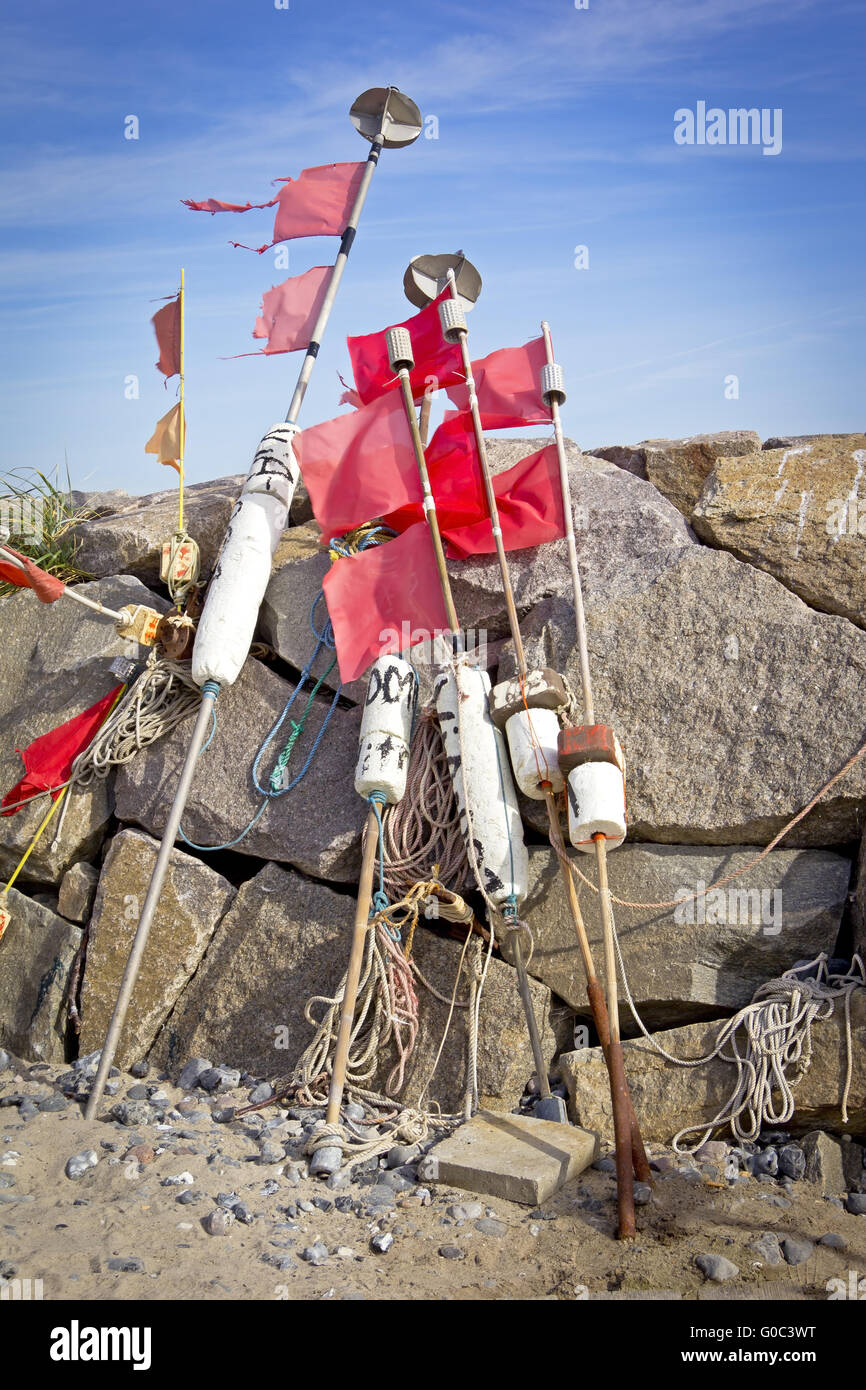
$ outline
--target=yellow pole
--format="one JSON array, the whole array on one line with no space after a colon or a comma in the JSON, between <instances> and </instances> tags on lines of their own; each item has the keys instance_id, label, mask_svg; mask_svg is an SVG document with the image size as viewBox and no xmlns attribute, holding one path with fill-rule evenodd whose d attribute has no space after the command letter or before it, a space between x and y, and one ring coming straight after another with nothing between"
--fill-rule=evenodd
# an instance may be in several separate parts
<instances>
[{"instance_id":1,"label":"yellow pole","mask_svg":"<svg viewBox=\"0 0 866 1390\"><path fill-rule=\"evenodd\" d=\"M185 352L185 271L181 267L180 296L180 342L179 346L180 358L180 409L179 432L179 498L178 531L183 531L184 456L185 446L185 370L184 362Z\"/></svg>"}]
</instances>

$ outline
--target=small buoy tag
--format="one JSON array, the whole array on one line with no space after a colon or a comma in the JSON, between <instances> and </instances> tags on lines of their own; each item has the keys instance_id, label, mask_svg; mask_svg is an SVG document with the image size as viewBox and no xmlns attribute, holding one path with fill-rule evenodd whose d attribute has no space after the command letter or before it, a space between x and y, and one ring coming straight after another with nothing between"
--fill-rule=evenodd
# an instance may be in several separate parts
<instances>
[{"instance_id":1,"label":"small buoy tag","mask_svg":"<svg viewBox=\"0 0 866 1390\"><path fill-rule=\"evenodd\" d=\"M7 928L11 921L11 914L7 907L2 903L0 903L0 938L1 940Z\"/></svg>"},{"instance_id":2,"label":"small buoy tag","mask_svg":"<svg viewBox=\"0 0 866 1390\"><path fill-rule=\"evenodd\" d=\"M119 636L136 641L142 645L151 646L155 645L162 620L162 614L143 605L127 606L121 611L124 621L116 623Z\"/></svg>"}]
</instances>

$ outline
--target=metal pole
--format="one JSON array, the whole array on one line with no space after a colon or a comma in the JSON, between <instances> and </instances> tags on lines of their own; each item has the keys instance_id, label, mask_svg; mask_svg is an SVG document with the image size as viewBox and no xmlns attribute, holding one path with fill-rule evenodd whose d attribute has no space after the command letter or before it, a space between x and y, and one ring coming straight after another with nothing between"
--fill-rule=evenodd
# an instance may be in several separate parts
<instances>
[{"instance_id":1,"label":"metal pole","mask_svg":"<svg viewBox=\"0 0 866 1390\"><path fill-rule=\"evenodd\" d=\"M578 645L583 691L584 715L585 722L590 725L594 723L594 708L589 663L585 613L573 525L569 479L559 407L559 398L553 391L548 402L554 430L560 473L567 546L572 581ZM550 329L547 322L542 322L541 327L543 333L548 366L554 366L554 359Z\"/></svg>"},{"instance_id":2,"label":"metal pole","mask_svg":"<svg viewBox=\"0 0 866 1390\"><path fill-rule=\"evenodd\" d=\"M167 822L153 874L124 976L86 1111L86 1118L92 1118L102 1095L135 983L142 955L167 871L169 858L186 804L196 764L220 687L216 681L207 681L203 688L203 701ZM395 88L389 86L380 119L378 133L374 136L360 185L330 278L327 291L302 364L286 418L289 423L296 422L353 241L372 177L387 133L391 95Z\"/></svg>"},{"instance_id":3,"label":"metal pole","mask_svg":"<svg viewBox=\"0 0 866 1390\"><path fill-rule=\"evenodd\" d=\"M99 1066L85 1111L85 1119L94 1119L113 1061L168 868L172 850L189 793L200 751L208 732L219 687L215 682L208 682L203 690L203 697L175 796L172 805L143 907L101 1054Z\"/></svg>"},{"instance_id":4,"label":"metal pole","mask_svg":"<svg viewBox=\"0 0 866 1390\"><path fill-rule=\"evenodd\" d=\"M66 585L63 596L68 597L83 605L112 619L116 622L124 622L125 614L109 608L97 601L88 598ZM0 545L0 555L6 563L10 563L23 573L27 574L27 567L21 562L16 554L10 551L4 546Z\"/></svg>"},{"instance_id":5,"label":"metal pole","mask_svg":"<svg viewBox=\"0 0 866 1390\"><path fill-rule=\"evenodd\" d=\"M388 108L393 87L389 87L381 118L379 132L373 139L359 188L346 229L343 233L338 254L331 272L327 290L302 363L286 419L287 424L296 422L320 347L322 339L356 233L359 219L365 203L368 191L384 142L389 119Z\"/></svg>"},{"instance_id":6,"label":"metal pole","mask_svg":"<svg viewBox=\"0 0 866 1390\"><path fill-rule=\"evenodd\" d=\"M369 930L369 915L376 856L378 823L375 812L371 809L368 815L365 829L366 837L361 870L350 954L325 1119L327 1124L336 1125L339 1120L348 1062L348 1055L367 931Z\"/></svg>"}]
</instances>

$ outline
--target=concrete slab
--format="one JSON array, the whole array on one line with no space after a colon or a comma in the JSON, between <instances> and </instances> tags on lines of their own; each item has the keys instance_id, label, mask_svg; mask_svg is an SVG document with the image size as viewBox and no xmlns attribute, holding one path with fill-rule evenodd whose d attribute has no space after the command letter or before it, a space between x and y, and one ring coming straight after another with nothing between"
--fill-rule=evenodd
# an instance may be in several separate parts
<instances>
[{"instance_id":1,"label":"concrete slab","mask_svg":"<svg viewBox=\"0 0 866 1390\"><path fill-rule=\"evenodd\" d=\"M534 1206L542 1202L568 1181L578 1175L598 1157L599 1141L597 1134L580 1128L528 1117L484 1111L480 1112L430 1151L439 1164L438 1182L488 1196Z\"/></svg>"}]
</instances>

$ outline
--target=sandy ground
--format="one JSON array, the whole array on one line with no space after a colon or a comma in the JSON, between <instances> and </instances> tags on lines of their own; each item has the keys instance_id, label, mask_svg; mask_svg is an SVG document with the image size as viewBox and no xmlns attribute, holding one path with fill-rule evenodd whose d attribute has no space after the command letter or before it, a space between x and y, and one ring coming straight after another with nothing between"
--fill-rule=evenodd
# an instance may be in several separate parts
<instances>
[{"instance_id":1,"label":"sandy ground","mask_svg":"<svg viewBox=\"0 0 866 1390\"><path fill-rule=\"evenodd\" d=\"M827 1282L866 1269L866 1217L847 1214L801 1182L787 1195L776 1184L750 1179L733 1187L703 1174L690 1180L678 1170L658 1175L650 1202L638 1209L638 1241L627 1245L614 1239L614 1177L591 1168L536 1210L427 1183L394 1194L393 1204L373 1215L366 1203L375 1174L335 1189L304 1175L303 1161L263 1165L255 1126L281 1117L274 1106L254 1118L216 1124L209 1110L215 1102L199 1091L187 1097L183 1128L140 1124L134 1130L106 1117L86 1124L78 1102L22 1120L15 1097L28 1096L36 1105L53 1096L60 1071L13 1063L0 1080L0 1272L10 1278L42 1279L44 1300L314 1299L455 1300L634 1298L828 1300ZM816 1246L804 1263L770 1266L749 1244L765 1231L818 1239L831 1230L847 1240L845 1251ZM210 1235L203 1224L221 1194L236 1193L253 1219L250 1225L231 1219L225 1235ZM739 1267L739 1276L724 1284L707 1283L693 1261L703 1251L723 1255ZM75 1180L64 1175L67 1159L92 1148L100 1161ZM480 1201L485 1211L460 1222L447 1213L454 1205ZM318 1240L328 1248L323 1265L306 1264L299 1254ZM386 1254L371 1249L371 1239L386 1231L395 1238ZM126 1095L136 1079L126 1076L105 1109ZM348 1210L297 1207L315 1200L351 1206ZM476 1228L479 1215L498 1221L493 1233ZM172 1104L184 1100L184 1093L162 1084ZM111 1269L109 1260L134 1262L133 1270ZM162 1184L185 1172L194 1182ZM190 1190L199 1195L190 1205L177 1199ZM219 1100L243 1103L246 1091ZM153 1149L130 1155L138 1140ZM460 1252L457 1259L439 1253L448 1248Z\"/></svg>"}]
</instances>

